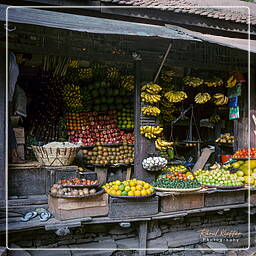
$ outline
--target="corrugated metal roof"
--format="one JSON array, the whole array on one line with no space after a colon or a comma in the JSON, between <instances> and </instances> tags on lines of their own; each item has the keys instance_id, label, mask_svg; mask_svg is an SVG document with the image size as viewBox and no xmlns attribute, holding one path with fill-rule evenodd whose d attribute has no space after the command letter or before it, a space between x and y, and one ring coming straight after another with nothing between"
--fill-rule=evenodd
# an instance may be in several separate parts
<instances>
[{"instance_id":1,"label":"corrugated metal roof","mask_svg":"<svg viewBox=\"0 0 256 256\"><path fill-rule=\"evenodd\" d=\"M76 31L92 33L103 34L132 35L132 36L157 37L171 39L192 40L201 41L190 36L180 33L177 31L161 26L129 22L114 20L99 18L63 13L37 9L25 8L9 8L8 13L8 20L9 22L30 24ZM6 5L0 5L0 20L5 22L6 18L6 13L5 11L7 7Z\"/></svg>"},{"instance_id":2,"label":"corrugated metal roof","mask_svg":"<svg viewBox=\"0 0 256 256\"><path fill-rule=\"evenodd\" d=\"M176 30L187 35L197 38L210 43L214 43L222 46L226 46L226 47L239 49L245 51L249 51L252 53L256 53L256 41L254 40L250 40L250 47L249 44L249 40L247 39L234 38L218 36L215 35L205 34L189 30L176 26L167 25L165 26L173 30Z\"/></svg>"},{"instance_id":3,"label":"corrugated metal roof","mask_svg":"<svg viewBox=\"0 0 256 256\"><path fill-rule=\"evenodd\" d=\"M161 9L169 12L182 13L192 14L200 16L203 16L215 19L223 20L231 22L242 23L248 23L248 7L251 12L250 18L250 22L252 25L256 25L256 3L248 3L244 1L236 0L153 0L155 1L149 0L99 0L104 3L109 3L114 5L135 6L155 7L161 7ZM211 6L219 6L214 8ZM234 6L238 6L238 8L234 8ZM204 8L199 7L204 5Z\"/></svg>"}]
</instances>

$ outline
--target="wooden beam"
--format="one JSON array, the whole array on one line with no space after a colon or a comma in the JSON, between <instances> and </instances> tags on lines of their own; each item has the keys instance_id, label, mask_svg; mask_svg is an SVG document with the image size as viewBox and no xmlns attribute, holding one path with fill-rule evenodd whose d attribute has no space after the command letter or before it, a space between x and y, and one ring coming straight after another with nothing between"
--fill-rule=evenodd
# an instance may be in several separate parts
<instances>
[{"instance_id":1,"label":"wooden beam","mask_svg":"<svg viewBox=\"0 0 256 256\"><path fill-rule=\"evenodd\" d=\"M147 236L148 226L148 222L146 221L144 221L140 223L139 228L139 249L146 249L144 250L140 250L139 252L139 256L146 256L147 242Z\"/></svg>"},{"instance_id":2,"label":"wooden beam","mask_svg":"<svg viewBox=\"0 0 256 256\"><path fill-rule=\"evenodd\" d=\"M0 52L1 57L0 60L0 111L0 178L0 201L5 199L5 170L6 167L5 162L6 151L5 149L6 145L5 141L6 137L5 131L6 127L5 123L6 121L6 77L5 49L1 47Z\"/></svg>"}]
</instances>

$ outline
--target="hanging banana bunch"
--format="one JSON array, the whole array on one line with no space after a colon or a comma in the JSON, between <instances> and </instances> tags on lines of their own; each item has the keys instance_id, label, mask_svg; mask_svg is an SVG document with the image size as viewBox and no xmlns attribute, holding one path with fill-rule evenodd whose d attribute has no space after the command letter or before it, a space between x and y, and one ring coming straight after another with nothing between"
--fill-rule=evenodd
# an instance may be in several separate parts
<instances>
[{"instance_id":1,"label":"hanging banana bunch","mask_svg":"<svg viewBox=\"0 0 256 256\"><path fill-rule=\"evenodd\" d=\"M221 78L214 76L213 79L209 79L211 80L204 81L205 85L207 85L209 87L217 87L223 85L223 80Z\"/></svg>"},{"instance_id":2,"label":"hanging banana bunch","mask_svg":"<svg viewBox=\"0 0 256 256\"><path fill-rule=\"evenodd\" d=\"M231 88L235 86L237 83L237 82L236 78L232 75L227 81L227 86L225 87L230 88Z\"/></svg>"},{"instance_id":3,"label":"hanging banana bunch","mask_svg":"<svg viewBox=\"0 0 256 256\"><path fill-rule=\"evenodd\" d=\"M145 137L149 139L156 138L157 136L158 135L163 131L163 130L164 129L159 126L156 127L152 126L144 126L140 128L140 134L145 136Z\"/></svg>"},{"instance_id":4,"label":"hanging banana bunch","mask_svg":"<svg viewBox=\"0 0 256 256\"><path fill-rule=\"evenodd\" d=\"M192 76L185 76L183 79L185 85L195 87L197 87L203 84L204 82L204 80L200 78Z\"/></svg>"},{"instance_id":5,"label":"hanging banana bunch","mask_svg":"<svg viewBox=\"0 0 256 256\"><path fill-rule=\"evenodd\" d=\"M183 91L179 91L173 92L175 91L170 91L164 94L164 95L167 100L169 100L169 102L171 102L175 103L180 102L186 99L187 98L187 94Z\"/></svg>"},{"instance_id":6,"label":"hanging banana bunch","mask_svg":"<svg viewBox=\"0 0 256 256\"><path fill-rule=\"evenodd\" d=\"M161 112L160 109L155 106L145 106L144 108L143 106L141 110L144 115L151 116L158 116L160 113Z\"/></svg>"},{"instance_id":7,"label":"hanging banana bunch","mask_svg":"<svg viewBox=\"0 0 256 256\"><path fill-rule=\"evenodd\" d=\"M213 100L214 98L214 103L219 106L219 105L223 105L227 104L229 99L228 98L228 97L221 93L216 93L215 95L214 93Z\"/></svg>"},{"instance_id":8,"label":"hanging banana bunch","mask_svg":"<svg viewBox=\"0 0 256 256\"><path fill-rule=\"evenodd\" d=\"M142 86L141 90L148 93L153 94L158 94L162 89L159 85L152 83L154 82L149 82L151 83L148 83Z\"/></svg>"},{"instance_id":9,"label":"hanging banana bunch","mask_svg":"<svg viewBox=\"0 0 256 256\"><path fill-rule=\"evenodd\" d=\"M132 75L124 75L126 76L121 76L121 81L120 86L129 91L133 91L135 87L135 77Z\"/></svg>"},{"instance_id":10,"label":"hanging banana bunch","mask_svg":"<svg viewBox=\"0 0 256 256\"><path fill-rule=\"evenodd\" d=\"M203 104L209 101L211 98L210 94L206 93L198 93L195 97L195 102L198 104Z\"/></svg>"},{"instance_id":11,"label":"hanging banana bunch","mask_svg":"<svg viewBox=\"0 0 256 256\"><path fill-rule=\"evenodd\" d=\"M93 73L92 68L81 68L79 69L78 70L78 74L80 79L83 80L89 80L93 77Z\"/></svg>"},{"instance_id":12,"label":"hanging banana bunch","mask_svg":"<svg viewBox=\"0 0 256 256\"><path fill-rule=\"evenodd\" d=\"M160 77L164 82L169 83L172 81L175 74L175 72L171 70L165 70L167 71L162 71Z\"/></svg>"}]
</instances>

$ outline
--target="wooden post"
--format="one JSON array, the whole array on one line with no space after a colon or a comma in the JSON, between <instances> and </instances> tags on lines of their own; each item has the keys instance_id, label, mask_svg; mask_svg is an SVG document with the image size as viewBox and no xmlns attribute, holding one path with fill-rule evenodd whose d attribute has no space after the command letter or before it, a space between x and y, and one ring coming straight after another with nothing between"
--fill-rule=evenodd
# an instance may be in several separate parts
<instances>
[{"instance_id":1,"label":"wooden post","mask_svg":"<svg viewBox=\"0 0 256 256\"><path fill-rule=\"evenodd\" d=\"M5 133L6 125L5 126L6 120L6 76L5 49L0 49L1 58L0 59L0 111L0 178L1 176L0 183L0 201L5 200L5 167L6 169L5 161L6 151L5 149L6 145L5 141L6 137Z\"/></svg>"},{"instance_id":2,"label":"wooden post","mask_svg":"<svg viewBox=\"0 0 256 256\"><path fill-rule=\"evenodd\" d=\"M256 132L253 131L256 131L256 124L255 124L253 119L252 117L253 113L256 118L256 100L255 102L256 96L256 80L255 76L256 74L255 70L251 69L250 89L250 126L250 147L256 147Z\"/></svg>"},{"instance_id":3,"label":"wooden post","mask_svg":"<svg viewBox=\"0 0 256 256\"><path fill-rule=\"evenodd\" d=\"M140 136L141 116L141 100L140 96L141 92L141 75L142 71L141 66L141 60L136 60L135 64L136 74L136 78L135 99L135 107L134 111L135 119L135 130L134 128L135 136L135 150L134 169L135 177L138 179L143 180L148 182L152 182L154 179L154 175L153 175L147 171L142 168L142 161L146 156L147 158L147 153L151 153L155 151L154 143L150 141L141 135Z\"/></svg>"},{"instance_id":4,"label":"wooden post","mask_svg":"<svg viewBox=\"0 0 256 256\"><path fill-rule=\"evenodd\" d=\"M147 237L148 223L147 221L144 221L140 223L139 230L139 249L146 249L144 250L140 250L139 252L139 256L146 256L147 241Z\"/></svg>"}]
</instances>

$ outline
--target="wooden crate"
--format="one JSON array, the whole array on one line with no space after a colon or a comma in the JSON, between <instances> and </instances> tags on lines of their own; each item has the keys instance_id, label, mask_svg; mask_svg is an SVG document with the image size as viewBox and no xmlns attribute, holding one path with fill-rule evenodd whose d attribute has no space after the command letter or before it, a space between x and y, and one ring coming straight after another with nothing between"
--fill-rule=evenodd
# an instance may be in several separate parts
<instances>
[{"instance_id":1,"label":"wooden crate","mask_svg":"<svg viewBox=\"0 0 256 256\"><path fill-rule=\"evenodd\" d=\"M183 194L179 193L173 193L167 194L163 193L159 193L160 197L160 211L163 212L172 212L186 210L200 208L204 207L204 194L202 193L187 193Z\"/></svg>"},{"instance_id":2,"label":"wooden crate","mask_svg":"<svg viewBox=\"0 0 256 256\"><path fill-rule=\"evenodd\" d=\"M109 202L109 217L114 218L134 217L151 215L159 213L158 212L158 203L159 199L157 195L153 197L137 199L123 199L110 197Z\"/></svg>"},{"instance_id":3,"label":"wooden crate","mask_svg":"<svg viewBox=\"0 0 256 256\"><path fill-rule=\"evenodd\" d=\"M222 190L224 191L212 191L205 194L205 207L211 207L223 205L238 204L245 203L245 190L231 191L230 190L226 191Z\"/></svg>"},{"instance_id":4,"label":"wooden crate","mask_svg":"<svg viewBox=\"0 0 256 256\"><path fill-rule=\"evenodd\" d=\"M73 219L87 217L101 216L105 216L108 215L108 194L104 193L104 194L92 197L80 199L72 199L56 198L49 195L48 197L48 201L49 211L54 215L56 219L63 220Z\"/></svg>"}]
</instances>

